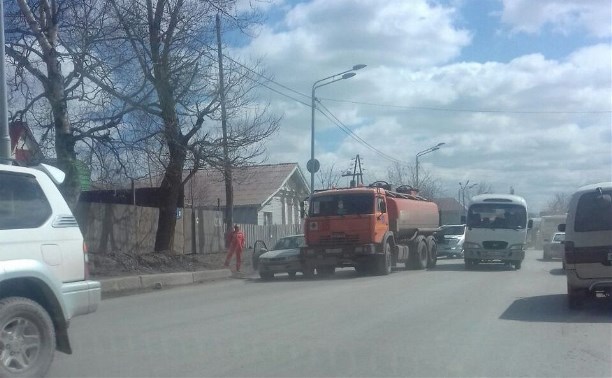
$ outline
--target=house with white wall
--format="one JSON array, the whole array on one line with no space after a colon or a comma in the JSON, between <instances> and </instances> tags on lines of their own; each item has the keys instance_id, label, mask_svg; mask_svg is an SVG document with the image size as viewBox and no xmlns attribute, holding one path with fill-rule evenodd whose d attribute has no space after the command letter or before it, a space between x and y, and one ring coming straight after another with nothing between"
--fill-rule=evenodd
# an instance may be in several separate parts
<instances>
[{"instance_id":1,"label":"house with white wall","mask_svg":"<svg viewBox=\"0 0 612 378\"><path fill-rule=\"evenodd\" d=\"M234 168L232 172L233 192L234 196L233 219L235 223L262 225L285 225L301 223L300 210L300 205L309 195L309 188L307 180L297 163L281 163ZM225 186L222 171L210 169L200 170L184 185L185 201L185 207L225 210Z\"/></svg>"}]
</instances>

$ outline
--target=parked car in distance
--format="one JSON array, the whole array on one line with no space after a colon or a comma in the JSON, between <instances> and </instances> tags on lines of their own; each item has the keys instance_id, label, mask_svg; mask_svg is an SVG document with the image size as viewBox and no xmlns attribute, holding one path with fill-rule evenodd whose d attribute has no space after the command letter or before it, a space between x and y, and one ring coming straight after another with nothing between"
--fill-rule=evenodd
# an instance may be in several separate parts
<instances>
[{"instance_id":1,"label":"parked car in distance","mask_svg":"<svg viewBox=\"0 0 612 378\"><path fill-rule=\"evenodd\" d=\"M544 243L543 248L543 260L549 260L553 258L563 258L564 251L564 247L563 243L565 238L565 232L556 232L551 238L549 243Z\"/></svg>"},{"instance_id":2,"label":"parked car in distance","mask_svg":"<svg viewBox=\"0 0 612 378\"><path fill-rule=\"evenodd\" d=\"M88 280L87 252L82 235L76 220L57 187L65 178L64 172L56 168L44 165L31 168L0 164L0 377L39 377L45 375L53 359L55 350L68 354L72 353L68 332L70 320L74 317L96 311L101 298L100 282Z\"/></svg>"},{"instance_id":3,"label":"parked car in distance","mask_svg":"<svg viewBox=\"0 0 612 378\"><path fill-rule=\"evenodd\" d=\"M564 248L565 252L564 259L566 271L568 304L571 309L579 308L581 304L586 298L596 295L603 295L609 298L612 296L612 182L603 182L582 187L573 194L570 201L566 224L559 225L559 231L565 232Z\"/></svg>"},{"instance_id":4,"label":"parked car in distance","mask_svg":"<svg viewBox=\"0 0 612 378\"><path fill-rule=\"evenodd\" d=\"M463 258L464 254L463 249L463 245L465 237L465 225L444 225L436 233L436 240L438 245L437 252L438 257L445 256L448 258Z\"/></svg>"},{"instance_id":5,"label":"parked car in distance","mask_svg":"<svg viewBox=\"0 0 612 378\"><path fill-rule=\"evenodd\" d=\"M302 267L300 259L300 247L305 246L305 236L302 234L283 237L279 239L271 250L265 252L259 256L258 267L259 274L262 279L267 280L273 279L275 274L280 273L288 273L291 278L295 277L297 272L302 272ZM260 242L259 240L256 245Z\"/></svg>"}]
</instances>

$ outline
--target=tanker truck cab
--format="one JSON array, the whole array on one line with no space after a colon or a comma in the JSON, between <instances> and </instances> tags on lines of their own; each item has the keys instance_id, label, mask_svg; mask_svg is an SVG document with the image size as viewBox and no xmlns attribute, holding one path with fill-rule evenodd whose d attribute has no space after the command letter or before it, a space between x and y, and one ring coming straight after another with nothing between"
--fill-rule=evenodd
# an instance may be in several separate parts
<instances>
[{"instance_id":1,"label":"tanker truck cab","mask_svg":"<svg viewBox=\"0 0 612 378\"><path fill-rule=\"evenodd\" d=\"M464 245L464 252L465 268L469 269L480 262L500 262L508 265L512 265L519 270L525 255L527 230L530 223L527 219L527 208L526 201L521 197L513 195L497 194L484 194L473 197L468 209L467 224Z\"/></svg>"},{"instance_id":2,"label":"tanker truck cab","mask_svg":"<svg viewBox=\"0 0 612 378\"><path fill-rule=\"evenodd\" d=\"M412 241L415 254L420 246L422 267L435 265L435 241L432 234L438 228L439 218L437 206L432 202L413 195L391 192L387 183L376 183L368 187L345 188L321 191L313 194L310 203L308 215L304 223L307 246L302 248L301 254L305 275L313 275L316 269L317 275L328 275L333 273L337 267L354 267L358 273L373 273L383 275L389 274L396 262L403 262L409 259L410 249L407 243ZM420 229L429 231L429 238L413 226L416 222L424 222Z\"/></svg>"}]
</instances>

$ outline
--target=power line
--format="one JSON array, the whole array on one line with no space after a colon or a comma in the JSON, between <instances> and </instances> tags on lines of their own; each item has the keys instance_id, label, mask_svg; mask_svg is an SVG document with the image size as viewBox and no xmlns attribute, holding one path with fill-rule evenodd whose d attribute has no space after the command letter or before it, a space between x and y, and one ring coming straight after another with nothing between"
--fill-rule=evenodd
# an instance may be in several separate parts
<instances>
[{"instance_id":1,"label":"power line","mask_svg":"<svg viewBox=\"0 0 612 378\"><path fill-rule=\"evenodd\" d=\"M254 74L287 90L296 94L304 97L309 99L312 97L310 96L302 93L284 85L273 80L272 79L261 74L226 55L223 56L227 58L227 59L235 63L241 67ZM252 79L252 80L257 82L258 83L263 85L262 83L256 80Z\"/></svg>"},{"instance_id":2,"label":"power line","mask_svg":"<svg viewBox=\"0 0 612 378\"><path fill-rule=\"evenodd\" d=\"M499 113L522 114L603 114L612 113L612 110L579 111L528 111L516 110L518 111L508 110L482 109L463 109L443 108L419 106L407 106L388 104L384 104L365 102L347 100L343 100L327 98L319 98L323 100L342 103L346 103L371 106L392 108L412 110L423 110L443 112L479 113Z\"/></svg>"},{"instance_id":3,"label":"power line","mask_svg":"<svg viewBox=\"0 0 612 378\"><path fill-rule=\"evenodd\" d=\"M319 101L317 100L319 104L327 113L320 110L318 111L322 114L335 125L339 128L345 133L352 138L361 144L367 147L382 157L390 161L401 164L406 164L404 162L386 154L373 146L369 143L360 137L351 130L345 125L328 109Z\"/></svg>"}]
</instances>

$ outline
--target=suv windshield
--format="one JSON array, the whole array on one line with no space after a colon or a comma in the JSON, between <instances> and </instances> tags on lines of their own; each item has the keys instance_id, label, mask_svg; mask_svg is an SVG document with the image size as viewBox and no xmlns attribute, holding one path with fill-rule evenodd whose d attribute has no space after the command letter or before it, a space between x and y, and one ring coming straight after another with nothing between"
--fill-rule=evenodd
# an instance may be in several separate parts
<instances>
[{"instance_id":1,"label":"suv windshield","mask_svg":"<svg viewBox=\"0 0 612 378\"><path fill-rule=\"evenodd\" d=\"M470 206L468 213L468 227L477 228L510 229L523 229L526 227L527 219L526 209L520 205L491 203L489 204L477 204Z\"/></svg>"},{"instance_id":2,"label":"suv windshield","mask_svg":"<svg viewBox=\"0 0 612 378\"><path fill-rule=\"evenodd\" d=\"M374 210L374 195L371 193L354 193L356 194L328 195L315 196L312 200L309 216L313 217L324 216L334 216L366 214L373 214Z\"/></svg>"}]
</instances>

